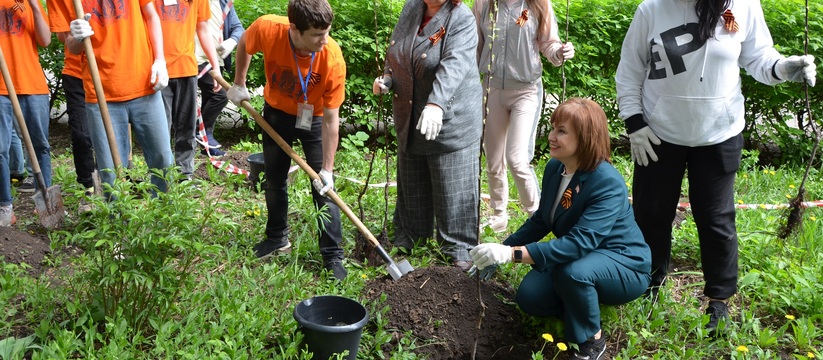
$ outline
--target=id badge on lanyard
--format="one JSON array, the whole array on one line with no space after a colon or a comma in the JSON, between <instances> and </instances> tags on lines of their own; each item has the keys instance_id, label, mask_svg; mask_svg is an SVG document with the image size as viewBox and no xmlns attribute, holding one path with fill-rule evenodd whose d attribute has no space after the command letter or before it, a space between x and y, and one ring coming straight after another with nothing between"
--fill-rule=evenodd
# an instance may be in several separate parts
<instances>
[{"instance_id":1,"label":"id badge on lanyard","mask_svg":"<svg viewBox=\"0 0 823 360\"><path fill-rule=\"evenodd\" d=\"M308 103L298 103L297 112L296 128L303 130L311 130L313 118L313 105Z\"/></svg>"}]
</instances>

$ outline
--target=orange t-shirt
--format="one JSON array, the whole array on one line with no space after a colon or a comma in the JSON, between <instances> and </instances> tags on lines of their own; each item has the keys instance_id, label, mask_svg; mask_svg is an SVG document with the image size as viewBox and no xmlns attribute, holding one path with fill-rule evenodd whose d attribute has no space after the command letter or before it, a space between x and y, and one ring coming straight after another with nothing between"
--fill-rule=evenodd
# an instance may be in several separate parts
<instances>
[{"instance_id":1,"label":"orange t-shirt","mask_svg":"<svg viewBox=\"0 0 823 360\"><path fill-rule=\"evenodd\" d=\"M48 84L39 61L38 46L35 33L34 15L33 11L39 11L45 19L47 14L41 4L38 9L32 9L27 1L18 4L15 0L0 0L0 41L0 45L2 49L16 94L21 95L34 95L49 94ZM0 95L9 96L8 89L4 79L0 76Z\"/></svg>"},{"instance_id":2,"label":"orange t-shirt","mask_svg":"<svg viewBox=\"0 0 823 360\"><path fill-rule=\"evenodd\" d=\"M297 102L304 102L303 91L297 76L297 68L289 37L289 21L285 16L265 15L256 20L245 32L246 42L246 52L251 55L262 51L265 64L266 84L264 95L266 102L271 106L292 115L297 115ZM329 37L328 43L320 52L316 53L313 65L310 57L298 57L300 76L305 78L311 64L312 70L308 85L308 102L314 106L314 116L322 116L324 107L332 109L339 108L345 97L345 85L346 67L339 45Z\"/></svg>"},{"instance_id":3,"label":"orange t-shirt","mask_svg":"<svg viewBox=\"0 0 823 360\"><path fill-rule=\"evenodd\" d=\"M198 67L194 53L195 30L198 22L210 20L211 10L207 0L177 0L175 5L163 5L169 0L155 0L155 6L161 21L164 40L164 50L168 73L170 78L188 77L197 75Z\"/></svg>"},{"instance_id":4,"label":"orange t-shirt","mask_svg":"<svg viewBox=\"0 0 823 360\"><path fill-rule=\"evenodd\" d=\"M75 11L71 3L57 0L47 0L48 13L50 26L50 30L54 33L66 32L70 32L70 21L73 20ZM82 78L82 59L81 55L71 53L64 45L64 66L61 74L69 75L78 78ZM62 14L69 14L70 19L63 18Z\"/></svg>"},{"instance_id":5,"label":"orange t-shirt","mask_svg":"<svg viewBox=\"0 0 823 360\"><path fill-rule=\"evenodd\" d=\"M116 102L128 101L154 93L151 82L151 67L154 61L154 56L148 34L148 30L142 15L142 7L153 2L149 0L82 0L83 11L91 14L90 24L95 34L90 37L95 55L99 73L107 101ZM97 99L85 53L81 55L86 102L96 103ZM53 0L64 2L67 6L55 6L53 10L67 12L57 15L69 24L75 17L72 0Z\"/></svg>"}]
</instances>

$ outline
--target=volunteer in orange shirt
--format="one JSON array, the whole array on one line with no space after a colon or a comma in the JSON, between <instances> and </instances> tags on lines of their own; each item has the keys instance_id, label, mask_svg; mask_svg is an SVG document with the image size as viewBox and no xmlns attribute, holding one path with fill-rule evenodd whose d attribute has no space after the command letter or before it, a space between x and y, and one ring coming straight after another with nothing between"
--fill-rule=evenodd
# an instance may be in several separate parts
<instances>
[{"instance_id":1,"label":"volunteer in orange shirt","mask_svg":"<svg viewBox=\"0 0 823 360\"><path fill-rule=\"evenodd\" d=\"M104 2L84 2L85 19L75 19L74 12L70 11L59 15L65 22L70 20L70 29L66 43L71 52L81 54L84 50L82 39L90 37L94 51L122 164L127 165L131 144L128 133L128 126L131 122L132 132L142 149L145 160L149 168L167 170L172 162L169 133L160 91L167 86L168 81L160 22L152 0L108 0ZM83 66L83 79L86 101L86 112L101 179L110 184L114 183L113 161L91 75L88 66ZM161 191L165 191L167 182L161 177L152 174L151 182ZM54 0L71 4L70 0Z\"/></svg>"},{"instance_id":2,"label":"volunteer in orange shirt","mask_svg":"<svg viewBox=\"0 0 823 360\"><path fill-rule=\"evenodd\" d=\"M50 147L48 141L49 109L49 91L46 79L39 61L38 46L47 47L52 39L46 18L45 10L38 0L17 1L13 0L0 0L0 18L4 19L0 24L0 43L11 77L13 87L17 95L30 137L47 187L51 185L51 170ZM11 142L12 130L17 122L9 95L8 87L4 79L0 76L0 226L8 227L15 223L16 219L12 206L9 166L9 153Z\"/></svg>"},{"instance_id":3,"label":"volunteer in orange shirt","mask_svg":"<svg viewBox=\"0 0 823 360\"><path fill-rule=\"evenodd\" d=\"M76 174L76 181L84 187L86 196L90 196L94 191L93 173L96 167L85 107L85 92L83 88L82 73L83 60L80 55L72 53L64 46L64 66L62 72L62 85L66 98L66 109L70 131L73 158ZM66 7L72 4L61 1L48 0L47 4L51 31L57 34L58 40L65 43L69 28L69 22L61 17L60 14L74 13L73 9L69 11ZM81 213L91 210L91 205L82 200L77 210ZM63 8L58 10L58 6Z\"/></svg>"},{"instance_id":4,"label":"volunteer in orange shirt","mask_svg":"<svg viewBox=\"0 0 823 360\"><path fill-rule=\"evenodd\" d=\"M197 81L198 65L195 58L195 30L198 35L201 46L205 51L213 68L220 73L217 53L208 31L207 21L212 17L208 0L154 0L156 9L159 16L164 37L164 49L169 75L169 86L161 91L165 108L165 112L173 135L173 150L176 164L185 179L191 179L194 168L195 140L197 112ZM215 82L214 91L220 90L219 85Z\"/></svg>"},{"instance_id":5,"label":"volunteer in orange shirt","mask_svg":"<svg viewBox=\"0 0 823 360\"><path fill-rule=\"evenodd\" d=\"M319 217L320 227L319 247L325 267L340 281L348 275L342 264L343 252L339 207L324 195L334 185L333 176L334 158L338 144L339 108L345 98L345 64L339 45L328 36L334 16L331 8L326 0L289 0L287 17L266 14L254 22L240 39L237 49L235 82L226 95L235 105L250 98L245 82L252 55L262 51L267 82L264 91L265 102L263 115L266 120L288 144L300 139L308 163L319 175L323 181L312 188L313 201L319 210L327 206L327 215ZM288 204L287 177L291 159L269 136L264 135L263 139L268 217L265 240L254 246L257 257L262 258L290 249L291 244L288 238Z\"/></svg>"}]
</instances>

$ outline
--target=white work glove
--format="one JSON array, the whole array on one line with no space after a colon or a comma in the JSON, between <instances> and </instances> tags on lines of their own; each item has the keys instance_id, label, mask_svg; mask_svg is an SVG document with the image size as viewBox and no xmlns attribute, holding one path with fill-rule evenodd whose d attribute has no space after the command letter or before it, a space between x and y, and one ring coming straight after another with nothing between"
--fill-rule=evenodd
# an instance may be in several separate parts
<instances>
[{"instance_id":1,"label":"white work glove","mask_svg":"<svg viewBox=\"0 0 823 360\"><path fill-rule=\"evenodd\" d=\"M477 268L482 270L489 266L505 264L512 261L512 248L509 246L497 243L484 243L473 248L470 252L474 264Z\"/></svg>"},{"instance_id":2,"label":"white work glove","mask_svg":"<svg viewBox=\"0 0 823 360\"><path fill-rule=\"evenodd\" d=\"M558 50L559 54L557 55L561 55L563 60L567 61L573 58L575 54L575 50L574 45L570 42L566 42L560 50Z\"/></svg>"},{"instance_id":3,"label":"white work glove","mask_svg":"<svg viewBox=\"0 0 823 360\"><path fill-rule=\"evenodd\" d=\"M804 82L804 79L812 88L815 84L816 70L816 66L814 63L814 56L810 55L804 55L800 56L792 56L777 61L775 65L775 73L780 79L795 82Z\"/></svg>"},{"instance_id":4,"label":"white work glove","mask_svg":"<svg viewBox=\"0 0 823 360\"><path fill-rule=\"evenodd\" d=\"M70 22L70 35L79 41L82 41L86 38L92 36L94 33L88 21L92 15L89 13L84 14L84 19L76 19Z\"/></svg>"},{"instance_id":5,"label":"white work glove","mask_svg":"<svg viewBox=\"0 0 823 360\"><path fill-rule=\"evenodd\" d=\"M392 85L392 79L390 75L385 75L376 78L373 84L373 93L376 95L383 94L387 94Z\"/></svg>"},{"instance_id":6,"label":"white work glove","mask_svg":"<svg viewBox=\"0 0 823 360\"><path fill-rule=\"evenodd\" d=\"M646 166L650 163L649 158L653 161L658 161L658 158L652 147L652 144L657 145L661 145L661 140L657 137L649 126L646 126L628 135L630 139L632 160L639 165Z\"/></svg>"},{"instance_id":7,"label":"white work glove","mask_svg":"<svg viewBox=\"0 0 823 360\"><path fill-rule=\"evenodd\" d=\"M334 184L333 174L323 168L318 174L321 179L314 179L312 183L314 187L320 195L324 195L325 196L328 191L333 188Z\"/></svg>"},{"instance_id":8,"label":"white work glove","mask_svg":"<svg viewBox=\"0 0 823 360\"><path fill-rule=\"evenodd\" d=\"M238 43L233 39L230 38L225 40L217 46L217 51L219 56L224 59L230 55Z\"/></svg>"},{"instance_id":9,"label":"white work glove","mask_svg":"<svg viewBox=\"0 0 823 360\"><path fill-rule=\"evenodd\" d=\"M154 91L158 92L167 87L169 80L169 76L167 71L166 64L165 60L155 60L151 68L151 82L154 86Z\"/></svg>"},{"instance_id":10,"label":"white work glove","mask_svg":"<svg viewBox=\"0 0 823 360\"><path fill-rule=\"evenodd\" d=\"M227 92L227 98L233 103L240 108L242 100L250 101L250 96L248 91L245 86L237 85L233 85Z\"/></svg>"},{"instance_id":11,"label":"white work glove","mask_svg":"<svg viewBox=\"0 0 823 360\"><path fill-rule=\"evenodd\" d=\"M417 124L416 129L420 131L420 133L424 135L426 140L434 140L438 135L442 127L443 110L438 105L427 105L422 112Z\"/></svg>"}]
</instances>

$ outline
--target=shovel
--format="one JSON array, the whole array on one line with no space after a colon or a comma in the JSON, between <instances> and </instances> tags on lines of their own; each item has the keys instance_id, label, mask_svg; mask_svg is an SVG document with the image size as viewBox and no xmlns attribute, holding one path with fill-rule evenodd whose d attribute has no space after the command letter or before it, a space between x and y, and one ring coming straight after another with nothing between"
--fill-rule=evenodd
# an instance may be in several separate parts
<instances>
[{"instance_id":1,"label":"shovel","mask_svg":"<svg viewBox=\"0 0 823 360\"><path fill-rule=\"evenodd\" d=\"M33 198L38 216L42 225L48 229L54 229L60 226L65 215L60 187L57 184L47 188L31 140L23 115L11 78L2 49L0 49L0 70L7 88L17 122L20 129L20 134L24 141L32 167L33 171L39 187L38 191L34 194Z\"/></svg>"},{"instance_id":2,"label":"shovel","mask_svg":"<svg viewBox=\"0 0 823 360\"><path fill-rule=\"evenodd\" d=\"M404 275L414 270L410 263L405 259L398 263L393 260L374 236L336 193L332 188L326 194L344 213L367 239L376 247L381 258L387 263L386 267L388 272L395 281L399 279ZM257 123L309 176L313 181L321 181L320 177L316 173L279 135L264 119L254 108L248 101L243 101L241 105L254 119ZM213 71L209 72L219 84L226 89L230 89L231 85L218 74Z\"/></svg>"}]
</instances>

